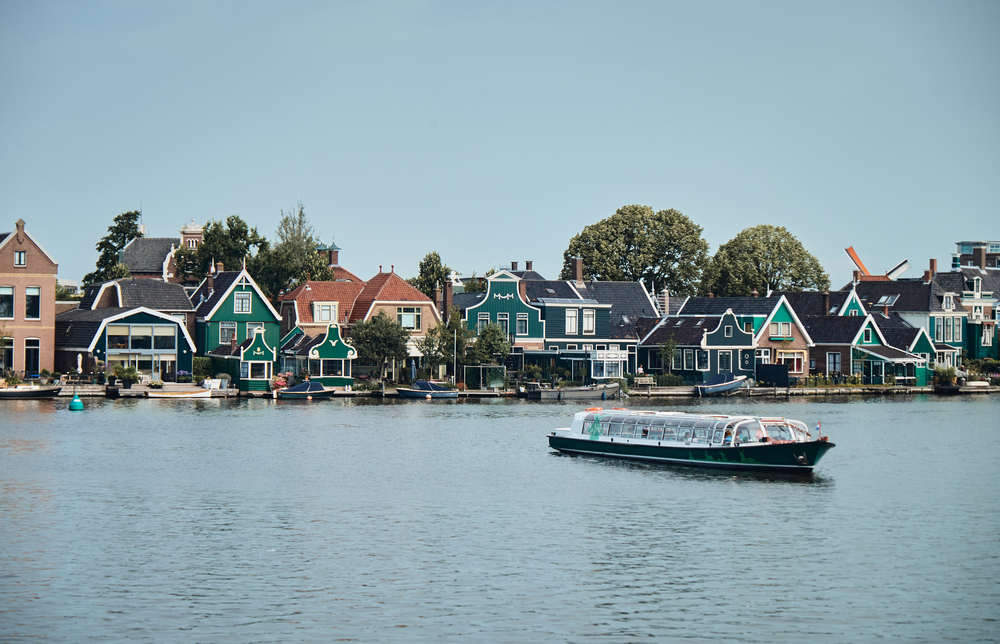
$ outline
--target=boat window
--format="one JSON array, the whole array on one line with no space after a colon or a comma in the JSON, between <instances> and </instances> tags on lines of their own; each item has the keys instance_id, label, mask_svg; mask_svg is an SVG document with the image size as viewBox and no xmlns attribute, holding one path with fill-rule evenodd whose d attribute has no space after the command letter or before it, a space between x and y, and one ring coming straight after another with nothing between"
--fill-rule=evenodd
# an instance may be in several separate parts
<instances>
[{"instance_id":1,"label":"boat window","mask_svg":"<svg viewBox=\"0 0 1000 644\"><path fill-rule=\"evenodd\" d=\"M628 417L624 419L624 423L627 424L636 424L639 420L635 417Z\"/></svg>"},{"instance_id":2,"label":"boat window","mask_svg":"<svg viewBox=\"0 0 1000 644\"><path fill-rule=\"evenodd\" d=\"M649 433L650 428L646 425L637 425L635 432L635 437L640 438L647 438Z\"/></svg>"},{"instance_id":3,"label":"boat window","mask_svg":"<svg viewBox=\"0 0 1000 644\"><path fill-rule=\"evenodd\" d=\"M680 423L680 427L685 428L690 428L694 426L695 425L695 421L691 420L685 420Z\"/></svg>"},{"instance_id":4,"label":"boat window","mask_svg":"<svg viewBox=\"0 0 1000 644\"><path fill-rule=\"evenodd\" d=\"M676 428L670 427L664 429L664 436L663 440L673 441L677 440L677 432Z\"/></svg>"},{"instance_id":5,"label":"boat window","mask_svg":"<svg viewBox=\"0 0 1000 644\"><path fill-rule=\"evenodd\" d=\"M612 422L609 427L608 434L610 436L622 436L622 422ZM619 418L614 420L620 420Z\"/></svg>"},{"instance_id":6,"label":"boat window","mask_svg":"<svg viewBox=\"0 0 1000 644\"><path fill-rule=\"evenodd\" d=\"M680 423L680 420L676 419L665 419L665 423L667 427L678 427Z\"/></svg>"},{"instance_id":7,"label":"boat window","mask_svg":"<svg viewBox=\"0 0 1000 644\"><path fill-rule=\"evenodd\" d=\"M656 426L660 426L664 425L667 421L667 419L663 418L654 418L650 420L650 425Z\"/></svg>"},{"instance_id":8,"label":"boat window","mask_svg":"<svg viewBox=\"0 0 1000 644\"><path fill-rule=\"evenodd\" d=\"M786 426L772 425L767 427L767 434L772 441L778 440L785 441L790 441L794 439Z\"/></svg>"},{"instance_id":9,"label":"boat window","mask_svg":"<svg viewBox=\"0 0 1000 644\"><path fill-rule=\"evenodd\" d=\"M681 428L678 433L678 441L682 441L685 442L690 441L691 437L691 429L685 428Z\"/></svg>"},{"instance_id":10,"label":"boat window","mask_svg":"<svg viewBox=\"0 0 1000 644\"><path fill-rule=\"evenodd\" d=\"M632 432L636 429L635 425L622 425L622 435L626 438L633 436ZM639 436L642 436L642 432L638 432Z\"/></svg>"},{"instance_id":11,"label":"boat window","mask_svg":"<svg viewBox=\"0 0 1000 644\"><path fill-rule=\"evenodd\" d=\"M723 436L724 430L720 429L716 429L713 434L712 441L714 443L722 443Z\"/></svg>"},{"instance_id":12,"label":"boat window","mask_svg":"<svg viewBox=\"0 0 1000 644\"><path fill-rule=\"evenodd\" d=\"M700 421L695 424L696 429L697 428L707 428L705 429L712 427L713 423L710 421Z\"/></svg>"},{"instance_id":13,"label":"boat window","mask_svg":"<svg viewBox=\"0 0 1000 644\"><path fill-rule=\"evenodd\" d=\"M611 418L611 422L616 423L624 423L626 419L625 418L624 416L616 416Z\"/></svg>"},{"instance_id":14,"label":"boat window","mask_svg":"<svg viewBox=\"0 0 1000 644\"><path fill-rule=\"evenodd\" d=\"M662 440L663 436L663 428L650 428L647 437L651 440Z\"/></svg>"},{"instance_id":15,"label":"boat window","mask_svg":"<svg viewBox=\"0 0 1000 644\"><path fill-rule=\"evenodd\" d=\"M584 418L584 422L589 422L593 421L597 419L597 415L592 413L591 414L587 414Z\"/></svg>"},{"instance_id":16,"label":"boat window","mask_svg":"<svg viewBox=\"0 0 1000 644\"><path fill-rule=\"evenodd\" d=\"M704 443L708 443L708 431L705 429L699 429L697 428L693 430L692 442Z\"/></svg>"}]
</instances>

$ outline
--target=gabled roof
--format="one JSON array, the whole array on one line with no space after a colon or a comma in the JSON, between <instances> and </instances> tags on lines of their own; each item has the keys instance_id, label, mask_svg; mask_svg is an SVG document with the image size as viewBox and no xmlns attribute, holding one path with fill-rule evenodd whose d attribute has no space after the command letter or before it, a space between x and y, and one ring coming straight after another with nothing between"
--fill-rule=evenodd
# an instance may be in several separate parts
<instances>
[{"instance_id":1,"label":"gabled roof","mask_svg":"<svg viewBox=\"0 0 1000 644\"><path fill-rule=\"evenodd\" d=\"M351 323L366 319L376 301L389 302L401 302L432 303L432 300L393 272L386 273L380 272L366 283L363 289L356 299L349 318Z\"/></svg>"},{"instance_id":2,"label":"gabled roof","mask_svg":"<svg viewBox=\"0 0 1000 644\"><path fill-rule=\"evenodd\" d=\"M816 315L812 316L802 316L800 319L815 344L851 344L868 321L867 317L857 316Z\"/></svg>"},{"instance_id":3,"label":"gabled roof","mask_svg":"<svg viewBox=\"0 0 1000 644\"><path fill-rule=\"evenodd\" d=\"M514 275L523 280L530 281L543 281L546 279L534 270L519 270L515 271L511 270L510 273Z\"/></svg>"},{"instance_id":4,"label":"gabled roof","mask_svg":"<svg viewBox=\"0 0 1000 644\"><path fill-rule=\"evenodd\" d=\"M163 238L141 237L131 240L122 250L122 261L132 273L147 273L162 274L164 263L169 255L176 249L180 247L180 238Z\"/></svg>"},{"instance_id":5,"label":"gabled roof","mask_svg":"<svg viewBox=\"0 0 1000 644\"><path fill-rule=\"evenodd\" d=\"M755 336L755 341L762 339L769 330L769 324L775 315L782 306L786 307L791 317L802 333L808 347L814 344L809 333L803 325L799 317L783 295L777 296L777 300L757 332ZM771 300L773 296L768 298L749 298L752 299L762 299ZM725 299L740 299L738 298L722 298Z\"/></svg>"},{"instance_id":6,"label":"gabled roof","mask_svg":"<svg viewBox=\"0 0 1000 644\"><path fill-rule=\"evenodd\" d=\"M554 280L537 280L533 281L525 281L526 296L529 302L537 302L542 299L575 299L579 300L584 298L572 285L570 281Z\"/></svg>"},{"instance_id":7,"label":"gabled roof","mask_svg":"<svg viewBox=\"0 0 1000 644\"><path fill-rule=\"evenodd\" d=\"M206 278L197 288L191 298L192 303L196 308L197 318L210 319L224 300L240 281L244 279L249 283L260 299L277 320L281 317L246 270L236 271L225 271L214 275L214 286L210 289Z\"/></svg>"},{"instance_id":8,"label":"gabled roof","mask_svg":"<svg viewBox=\"0 0 1000 644\"><path fill-rule=\"evenodd\" d=\"M56 347L64 349L77 349L92 352L104 327L108 324L129 316L142 313L163 319L178 326L187 342L191 351L195 351L195 345L184 324L178 319L159 311L140 306L139 307L100 308L94 310L78 308L56 316Z\"/></svg>"},{"instance_id":9,"label":"gabled roof","mask_svg":"<svg viewBox=\"0 0 1000 644\"><path fill-rule=\"evenodd\" d=\"M457 307L463 313L470 307L477 305L485 298L486 292L462 292L453 294L452 304Z\"/></svg>"},{"instance_id":10,"label":"gabled roof","mask_svg":"<svg viewBox=\"0 0 1000 644\"><path fill-rule=\"evenodd\" d=\"M716 298L700 297L688 297L676 315L715 315L720 316L730 309L738 316L768 316L775 310L781 298L781 294L773 294L769 297L720 297ZM670 310L673 310L673 302L671 302Z\"/></svg>"},{"instance_id":11,"label":"gabled roof","mask_svg":"<svg viewBox=\"0 0 1000 644\"><path fill-rule=\"evenodd\" d=\"M656 316L657 311L647 291L641 282L609 282L594 281L585 283L585 291L580 294L585 294L601 303L611 305L610 318L610 338L615 339L630 337L636 337L636 322L639 318Z\"/></svg>"},{"instance_id":12,"label":"gabled roof","mask_svg":"<svg viewBox=\"0 0 1000 644\"><path fill-rule=\"evenodd\" d=\"M110 291L117 306L127 308L144 307L155 310L181 312L191 312L193 308L182 285L152 279L121 278L121 279L88 286L80 303L80 308L95 309L105 293Z\"/></svg>"},{"instance_id":13,"label":"gabled roof","mask_svg":"<svg viewBox=\"0 0 1000 644\"><path fill-rule=\"evenodd\" d=\"M786 299L800 318L804 316L820 316L834 314L843 306L850 296L850 292L836 291L829 293L830 310L823 310L824 293L812 291L800 291L798 292L788 292L774 293L774 295L784 295Z\"/></svg>"},{"instance_id":14,"label":"gabled roof","mask_svg":"<svg viewBox=\"0 0 1000 644\"><path fill-rule=\"evenodd\" d=\"M348 281L363 284L363 280L343 267L339 266L334 266L329 268L333 273L335 280L342 281Z\"/></svg>"},{"instance_id":15,"label":"gabled roof","mask_svg":"<svg viewBox=\"0 0 1000 644\"><path fill-rule=\"evenodd\" d=\"M938 274L930 284L916 280L897 280L889 282L860 282L855 285L855 289L868 311L875 310L883 304L888 304L893 311L916 312L945 312L943 301L946 290L961 294L962 288L951 289L949 278L943 280L950 288L944 289L938 281L938 277L949 274ZM964 313L965 309L956 297L953 303L955 307L947 312Z\"/></svg>"},{"instance_id":16,"label":"gabled roof","mask_svg":"<svg viewBox=\"0 0 1000 644\"><path fill-rule=\"evenodd\" d=\"M24 234L45 256L53 265L58 265L58 263L38 242L25 228L23 230ZM16 238L16 230L6 233L0 233L0 249L1 249L12 240ZM20 218L17 223L22 225L25 223Z\"/></svg>"},{"instance_id":17,"label":"gabled roof","mask_svg":"<svg viewBox=\"0 0 1000 644\"><path fill-rule=\"evenodd\" d=\"M289 301L294 302L297 317L296 324L314 324L312 302L338 302L338 321L349 318L357 298L364 288L364 282L334 281L314 281L310 280L280 297L279 301L283 303Z\"/></svg>"},{"instance_id":18,"label":"gabled roof","mask_svg":"<svg viewBox=\"0 0 1000 644\"><path fill-rule=\"evenodd\" d=\"M702 339L706 331L711 332L717 329L722 320L722 316L692 316L688 317L670 317L662 318L655 328L641 340L642 346L659 345L673 337L678 346L701 346Z\"/></svg>"}]
</instances>

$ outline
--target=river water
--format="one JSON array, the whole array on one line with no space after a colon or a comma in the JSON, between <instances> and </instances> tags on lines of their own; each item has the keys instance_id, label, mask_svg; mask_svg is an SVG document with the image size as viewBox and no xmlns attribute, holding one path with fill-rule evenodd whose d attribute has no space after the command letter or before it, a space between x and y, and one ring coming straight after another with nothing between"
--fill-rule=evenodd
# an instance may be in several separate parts
<instances>
[{"instance_id":1,"label":"river water","mask_svg":"<svg viewBox=\"0 0 1000 644\"><path fill-rule=\"evenodd\" d=\"M996 396L958 399L927 397L805 400L629 401L633 408L675 408L785 416L816 424L836 443L809 479L719 472L557 455L546 446L546 431L566 425L579 404L488 401L282 403L264 400L90 401L82 414L66 411L67 401L5 401L0 408L0 642L328 642L626 642L631 641L752 642L997 641L1000 637L1000 473L996 454L1000 401Z\"/></svg>"}]
</instances>

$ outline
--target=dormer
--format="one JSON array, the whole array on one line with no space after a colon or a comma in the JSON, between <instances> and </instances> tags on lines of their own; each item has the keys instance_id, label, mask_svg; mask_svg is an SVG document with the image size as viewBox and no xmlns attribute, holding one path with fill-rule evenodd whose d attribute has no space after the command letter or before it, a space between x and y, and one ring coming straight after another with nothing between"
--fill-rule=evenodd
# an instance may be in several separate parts
<instances>
[{"instance_id":1,"label":"dormer","mask_svg":"<svg viewBox=\"0 0 1000 644\"><path fill-rule=\"evenodd\" d=\"M953 310L954 308L953 296L951 294L947 294L943 296L942 308L947 311Z\"/></svg>"},{"instance_id":2,"label":"dormer","mask_svg":"<svg viewBox=\"0 0 1000 644\"><path fill-rule=\"evenodd\" d=\"M334 301L330 302L315 301L311 303L312 307L312 311L313 321L317 323L337 323L338 319L338 302Z\"/></svg>"}]
</instances>

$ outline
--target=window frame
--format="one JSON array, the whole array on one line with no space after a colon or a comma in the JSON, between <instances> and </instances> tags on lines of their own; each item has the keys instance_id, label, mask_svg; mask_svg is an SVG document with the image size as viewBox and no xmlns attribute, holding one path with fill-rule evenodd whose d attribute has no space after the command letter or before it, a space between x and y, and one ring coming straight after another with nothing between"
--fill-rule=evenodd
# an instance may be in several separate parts
<instances>
[{"instance_id":1,"label":"window frame","mask_svg":"<svg viewBox=\"0 0 1000 644\"><path fill-rule=\"evenodd\" d=\"M596 313L595 309L583 309L582 332L585 335L596 335Z\"/></svg>"},{"instance_id":2,"label":"window frame","mask_svg":"<svg viewBox=\"0 0 1000 644\"><path fill-rule=\"evenodd\" d=\"M732 350L719 350L718 353L718 373L722 374L723 373L732 372ZM728 367L724 368L723 365L723 356L726 356L728 361Z\"/></svg>"},{"instance_id":3,"label":"window frame","mask_svg":"<svg viewBox=\"0 0 1000 644\"><path fill-rule=\"evenodd\" d=\"M579 312L576 308L567 308L565 311L565 335L578 335Z\"/></svg>"},{"instance_id":4,"label":"window frame","mask_svg":"<svg viewBox=\"0 0 1000 644\"><path fill-rule=\"evenodd\" d=\"M9 295L10 299L10 316L4 316L0 315L0 319L7 320L11 320L15 319L16 303L15 304L16 296L15 298L16 289L14 286L0 285L0 289L9 289L9 294L5 293L0 293L0 298Z\"/></svg>"},{"instance_id":5,"label":"window frame","mask_svg":"<svg viewBox=\"0 0 1000 644\"><path fill-rule=\"evenodd\" d=\"M233 338L238 339L238 327L236 322L223 321L219 323L219 342L220 346L226 345L230 345ZM229 339L223 340L223 329L230 329L232 332L232 337Z\"/></svg>"},{"instance_id":6,"label":"window frame","mask_svg":"<svg viewBox=\"0 0 1000 644\"><path fill-rule=\"evenodd\" d=\"M510 336L509 321L509 313L505 312L497 313L497 323L501 328L506 336Z\"/></svg>"},{"instance_id":7,"label":"window frame","mask_svg":"<svg viewBox=\"0 0 1000 644\"><path fill-rule=\"evenodd\" d=\"M477 320L476 331L477 335L481 333L485 326L491 323L491 317L489 312L479 312Z\"/></svg>"},{"instance_id":8,"label":"window frame","mask_svg":"<svg viewBox=\"0 0 1000 644\"><path fill-rule=\"evenodd\" d=\"M18 268L22 268L26 267L26 258L27 250L14 250L14 267Z\"/></svg>"},{"instance_id":9,"label":"window frame","mask_svg":"<svg viewBox=\"0 0 1000 644\"><path fill-rule=\"evenodd\" d=\"M422 328L422 307L418 306L397 306L396 311L397 323L405 329L412 331L420 331ZM412 316L413 326L407 326L404 322L408 316Z\"/></svg>"},{"instance_id":10,"label":"window frame","mask_svg":"<svg viewBox=\"0 0 1000 644\"><path fill-rule=\"evenodd\" d=\"M234 297L234 314L244 315L252 313L252 297L250 291L236 291L233 293ZM246 306L246 310L241 310L240 302L245 302Z\"/></svg>"},{"instance_id":11,"label":"window frame","mask_svg":"<svg viewBox=\"0 0 1000 644\"><path fill-rule=\"evenodd\" d=\"M529 329L529 317L527 313L517 313L515 335L521 336L528 335ZM522 320L523 322L523 331L521 330Z\"/></svg>"},{"instance_id":12,"label":"window frame","mask_svg":"<svg viewBox=\"0 0 1000 644\"><path fill-rule=\"evenodd\" d=\"M42 288L39 286L27 286L25 289L24 314L24 320L41 320L42 316L41 307L42 309ZM36 304L37 308L37 315L33 316L29 316L29 303L32 296L37 298ZM33 295L28 292L32 290L37 291Z\"/></svg>"}]
</instances>

